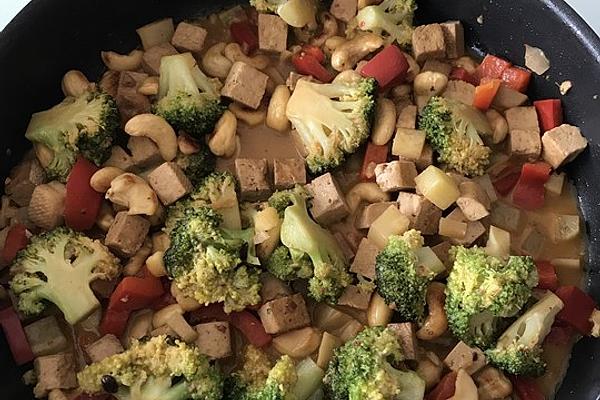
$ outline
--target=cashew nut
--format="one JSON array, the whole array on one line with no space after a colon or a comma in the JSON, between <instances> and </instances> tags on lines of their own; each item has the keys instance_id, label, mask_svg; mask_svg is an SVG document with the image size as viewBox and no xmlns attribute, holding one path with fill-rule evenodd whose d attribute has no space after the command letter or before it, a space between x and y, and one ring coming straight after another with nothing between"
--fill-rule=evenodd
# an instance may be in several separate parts
<instances>
[{"instance_id":1,"label":"cashew nut","mask_svg":"<svg viewBox=\"0 0 600 400\"><path fill-rule=\"evenodd\" d=\"M200 150L200 145L193 139L188 135L182 132L181 132L177 139L178 147L180 152L185 155L197 154Z\"/></svg>"},{"instance_id":2,"label":"cashew nut","mask_svg":"<svg viewBox=\"0 0 600 400\"><path fill-rule=\"evenodd\" d=\"M63 77L61 85L63 92L65 96L79 97L89 90L93 86L82 72L77 70L69 70Z\"/></svg>"},{"instance_id":3,"label":"cashew nut","mask_svg":"<svg viewBox=\"0 0 600 400\"><path fill-rule=\"evenodd\" d=\"M109 70L120 71L118 72L127 71L133 71L138 69L142 63L142 59L144 52L140 50L133 50L127 55L120 54L113 51L101 51L101 57L104 63Z\"/></svg>"},{"instance_id":4,"label":"cashew nut","mask_svg":"<svg viewBox=\"0 0 600 400\"><path fill-rule=\"evenodd\" d=\"M227 45L228 44L222 42L214 45L207 50L202 59L202 65L205 73L211 76L223 79L227 77L233 64L223 53Z\"/></svg>"},{"instance_id":5,"label":"cashew nut","mask_svg":"<svg viewBox=\"0 0 600 400\"><path fill-rule=\"evenodd\" d=\"M364 201L370 203L385 202L390 200L389 194L385 192L374 182L357 183L346 195L346 199L350 212L353 213L357 210L360 203Z\"/></svg>"},{"instance_id":6,"label":"cashew nut","mask_svg":"<svg viewBox=\"0 0 600 400\"><path fill-rule=\"evenodd\" d=\"M420 72L421 69L419 65L413 57L409 54L405 52L403 52L404 55L409 65L409 67L405 80L407 82L413 82L415 78Z\"/></svg>"},{"instance_id":7,"label":"cashew nut","mask_svg":"<svg viewBox=\"0 0 600 400\"><path fill-rule=\"evenodd\" d=\"M271 128L280 132L287 132L290 128L290 124L286 114L286 107L291 95L289 89L284 85L279 85L274 91L269 103L266 119L266 125Z\"/></svg>"},{"instance_id":8,"label":"cashew nut","mask_svg":"<svg viewBox=\"0 0 600 400\"><path fill-rule=\"evenodd\" d=\"M433 340L443 335L447 331L448 323L444 308L445 300L445 285L439 282L431 282L428 287L426 297L429 313L420 329L416 333L418 339L425 340Z\"/></svg>"},{"instance_id":9,"label":"cashew nut","mask_svg":"<svg viewBox=\"0 0 600 400\"><path fill-rule=\"evenodd\" d=\"M223 51L223 53L225 56L232 64L239 61L251 66L259 70L263 70L269 65L270 61L269 57L262 55L256 55L252 57L247 56L242 50L240 45L237 43L231 43L226 45Z\"/></svg>"},{"instance_id":10,"label":"cashew nut","mask_svg":"<svg viewBox=\"0 0 600 400\"><path fill-rule=\"evenodd\" d=\"M134 215L142 214L150 216L155 214L159 205L157 195L148 184L145 180L132 173L124 173L114 179L111 183L110 187L106 193L106 198L115 204L128 208L128 215Z\"/></svg>"},{"instance_id":11,"label":"cashew nut","mask_svg":"<svg viewBox=\"0 0 600 400\"><path fill-rule=\"evenodd\" d=\"M146 265L150 273L154 276L159 277L166 276L167 272L163 260L164 252L160 251L155 252L146 259Z\"/></svg>"},{"instance_id":12,"label":"cashew nut","mask_svg":"<svg viewBox=\"0 0 600 400\"><path fill-rule=\"evenodd\" d=\"M479 400L477 387L470 375L463 369L460 369L458 372L455 385L455 392L453 396L449 400Z\"/></svg>"},{"instance_id":13,"label":"cashew nut","mask_svg":"<svg viewBox=\"0 0 600 400\"><path fill-rule=\"evenodd\" d=\"M495 144L501 143L506 137L509 129L507 121L498 111L491 109L486 112L486 116L490 125L492 128L492 142Z\"/></svg>"},{"instance_id":14,"label":"cashew nut","mask_svg":"<svg viewBox=\"0 0 600 400\"><path fill-rule=\"evenodd\" d=\"M148 257L151 253L152 244L150 239L146 238L142 246L128 261L123 268L123 274L127 276L133 276L137 274L142 268Z\"/></svg>"},{"instance_id":15,"label":"cashew nut","mask_svg":"<svg viewBox=\"0 0 600 400\"><path fill-rule=\"evenodd\" d=\"M116 167L112 167L108 166L101 169L94 173L90 179L90 186L96 191L100 193L105 193L110 187L113 180L118 176L125 172L121 169Z\"/></svg>"},{"instance_id":16,"label":"cashew nut","mask_svg":"<svg viewBox=\"0 0 600 400\"><path fill-rule=\"evenodd\" d=\"M386 98L380 98L377 104L375 123L372 131L371 140L376 145L385 145L390 141L395 131L396 125L396 108L394 102Z\"/></svg>"},{"instance_id":17,"label":"cashew nut","mask_svg":"<svg viewBox=\"0 0 600 400\"><path fill-rule=\"evenodd\" d=\"M333 68L338 71L342 71L355 68L354 67L357 63L369 54L384 45L383 38L379 35L371 33L361 33L354 38L339 45L334 51L331 58L331 63Z\"/></svg>"},{"instance_id":18,"label":"cashew nut","mask_svg":"<svg viewBox=\"0 0 600 400\"><path fill-rule=\"evenodd\" d=\"M256 126L260 124L265 120L266 116L266 109L262 106L256 110L252 110L246 109L238 103L235 102L230 104L229 109L238 119L250 126Z\"/></svg>"},{"instance_id":19,"label":"cashew nut","mask_svg":"<svg viewBox=\"0 0 600 400\"><path fill-rule=\"evenodd\" d=\"M153 96L158 94L159 90L159 78L157 77L153 76L151 77L147 77L142 83L138 89L138 93L148 96Z\"/></svg>"},{"instance_id":20,"label":"cashew nut","mask_svg":"<svg viewBox=\"0 0 600 400\"><path fill-rule=\"evenodd\" d=\"M418 365L416 371L419 376L424 380L428 389L433 387L440 381L444 366L438 356L434 352L428 351L423 354L419 356Z\"/></svg>"},{"instance_id":21,"label":"cashew nut","mask_svg":"<svg viewBox=\"0 0 600 400\"><path fill-rule=\"evenodd\" d=\"M429 96L438 95L442 93L445 89L448 83L448 77L440 72L430 71L420 72L415 78L414 81L414 93L417 95L425 95Z\"/></svg>"},{"instance_id":22,"label":"cashew nut","mask_svg":"<svg viewBox=\"0 0 600 400\"><path fill-rule=\"evenodd\" d=\"M217 123L214 131L208 141L208 145L211 152L217 156L230 157L234 155L237 146L236 145L237 117L230 111L226 110Z\"/></svg>"},{"instance_id":23,"label":"cashew nut","mask_svg":"<svg viewBox=\"0 0 600 400\"><path fill-rule=\"evenodd\" d=\"M337 34L338 30L338 25L337 20L330 12L324 12L319 15L319 20L322 22L323 26L322 32L318 35L311 38L310 43L312 45L320 47L330 38Z\"/></svg>"},{"instance_id":24,"label":"cashew nut","mask_svg":"<svg viewBox=\"0 0 600 400\"><path fill-rule=\"evenodd\" d=\"M281 74L278 69L272 66L269 66L263 71L269 78L267 82L266 91L267 94L272 95L274 92L277 86L285 84L285 80Z\"/></svg>"},{"instance_id":25,"label":"cashew nut","mask_svg":"<svg viewBox=\"0 0 600 400\"><path fill-rule=\"evenodd\" d=\"M126 124L124 128L125 132L131 136L144 136L152 140L157 146L162 157L166 161L171 161L176 157L178 148L176 135L174 130L164 118L153 114L140 114L131 118Z\"/></svg>"},{"instance_id":26,"label":"cashew nut","mask_svg":"<svg viewBox=\"0 0 600 400\"><path fill-rule=\"evenodd\" d=\"M96 226L104 232L107 232L114 221L114 214L113 209L108 202L104 201L102 204L99 212L95 222Z\"/></svg>"}]
</instances>

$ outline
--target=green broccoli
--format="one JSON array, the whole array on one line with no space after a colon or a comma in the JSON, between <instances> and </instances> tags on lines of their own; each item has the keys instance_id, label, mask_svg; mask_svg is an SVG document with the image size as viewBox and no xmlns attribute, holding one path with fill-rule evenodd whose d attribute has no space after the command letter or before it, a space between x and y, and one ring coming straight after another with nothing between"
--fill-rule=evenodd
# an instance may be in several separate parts
<instances>
[{"instance_id":1,"label":"green broccoli","mask_svg":"<svg viewBox=\"0 0 600 400\"><path fill-rule=\"evenodd\" d=\"M377 327L370 327L365 329L341 347L335 350L334 355L328 366L324 380L324 386L326 398L332 400L408 400L423 399L425 391L425 383L415 372L410 370L404 371L396 368L404 360L401 344L397 336L389 328Z\"/></svg>"},{"instance_id":2,"label":"green broccoli","mask_svg":"<svg viewBox=\"0 0 600 400\"><path fill-rule=\"evenodd\" d=\"M507 319L516 316L526 304L532 293L532 288L536 286L538 281L537 269L531 257L519 256L511 256L506 260L486 254L484 249L476 247L466 248L459 246L451 248L451 253L455 260L447 282L445 307L450 329L456 337L470 345L486 349L492 345L504 326Z\"/></svg>"},{"instance_id":3,"label":"green broccoli","mask_svg":"<svg viewBox=\"0 0 600 400\"><path fill-rule=\"evenodd\" d=\"M432 97L421 113L419 120L419 129L425 130L427 139L431 145L439 154L438 160L446 164L460 173L465 175L474 176L482 175L489 163L491 149L485 145L480 135L489 135L492 130L484 114L475 108L455 100L439 97Z\"/></svg>"},{"instance_id":4,"label":"green broccoli","mask_svg":"<svg viewBox=\"0 0 600 400\"><path fill-rule=\"evenodd\" d=\"M110 356L83 369L77 376L81 391L90 394L99 394L108 393L120 400L221 400L223 391L223 379L216 367L211 365L207 357L194 346L173 338L164 335L134 342L130 348L121 353Z\"/></svg>"},{"instance_id":5,"label":"green broccoli","mask_svg":"<svg viewBox=\"0 0 600 400\"><path fill-rule=\"evenodd\" d=\"M120 272L119 260L100 242L63 226L40 235L32 237L29 245L19 253L11 268L12 278L10 282L11 289L18 296L18 309L27 315L36 315L42 312L46 306L45 300L53 303L62 311L67 322L73 325L82 320L98 308L100 304L89 286L92 281L98 279L108 280L116 278Z\"/></svg>"},{"instance_id":6,"label":"green broccoli","mask_svg":"<svg viewBox=\"0 0 600 400\"><path fill-rule=\"evenodd\" d=\"M165 266L175 285L188 297L193 298L201 304L224 302L225 312L238 311L249 305L256 305L260 300L259 271L241 264L240 253L245 250L247 264L259 265L255 252L253 229L239 230L229 230L221 227L222 217L210 207L185 209L185 218L178 220L170 234L170 245L163 257Z\"/></svg>"},{"instance_id":7,"label":"green broccoli","mask_svg":"<svg viewBox=\"0 0 600 400\"><path fill-rule=\"evenodd\" d=\"M220 94L220 83L218 79L211 79L203 73L190 53L185 53L161 58L158 101L155 106L155 113L164 118L176 129L180 129L199 140L204 140L204 135L212 132L217 122L225 110L225 106L221 103Z\"/></svg>"},{"instance_id":8,"label":"green broccoli","mask_svg":"<svg viewBox=\"0 0 600 400\"><path fill-rule=\"evenodd\" d=\"M514 375L540 376L546 371L546 364L542 357L542 343L550 331L556 315L560 312L564 305L560 298L551 292L547 292L543 297L512 324L500 337L495 347L485 352L492 363L503 370Z\"/></svg>"},{"instance_id":9,"label":"green broccoli","mask_svg":"<svg viewBox=\"0 0 600 400\"><path fill-rule=\"evenodd\" d=\"M320 0L304 0L300 1L296 0L250 0L250 5L255 7L258 12L269 13L276 13L289 25L296 28L301 28L305 26L312 27L316 27L316 15L320 4Z\"/></svg>"},{"instance_id":10,"label":"green broccoli","mask_svg":"<svg viewBox=\"0 0 600 400\"><path fill-rule=\"evenodd\" d=\"M183 170L185 174L190 180L193 186L196 187L202 183L203 179L214 171L216 163L216 159L215 157L206 146L202 146L198 152L193 154L187 155L180 153L176 157L175 161L179 167Z\"/></svg>"},{"instance_id":11,"label":"green broccoli","mask_svg":"<svg viewBox=\"0 0 600 400\"><path fill-rule=\"evenodd\" d=\"M434 277L433 273L422 271L419 267L416 251L423 247L424 240L420 232L415 230L409 230L401 236L391 236L385 248L377 255L375 268L376 274L376 283L378 292L388 304L392 305L403 321L420 321L424 316L426 292L428 284Z\"/></svg>"},{"instance_id":12,"label":"green broccoli","mask_svg":"<svg viewBox=\"0 0 600 400\"><path fill-rule=\"evenodd\" d=\"M276 277L282 280L287 281L298 279L307 279L313 277L313 265L310 258L306 254L302 254L296 259L292 258L290 251L286 246L278 246L274 251L267 261L266 269Z\"/></svg>"},{"instance_id":13,"label":"green broccoli","mask_svg":"<svg viewBox=\"0 0 600 400\"><path fill-rule=\"evenodd\" d=\"M49 179L55 179L65 183L67 177L79 154L99 165L109 158L112 144L120 124L120 119L116 103L112 97L100 92L88 92L76 98L68 97L62 102L48 110L33 114L24 136L32 142Z\"/></svg>"},{"instance_id":14,"label":"green broccoli","mask_svg":"<svg viewBox=\"0 0 600 400\"><path fill-rule=\"evenodd\" d=\"M347 32L350 36L358 29L362 31L369 31L383 36L384 31L388 35L386 40L390 43L396 42L402 46L407 46L412 43L413 23L414 13L417 7L414 0L384 0L381 4L368 6L361 9L355 17L349 23Z\"/></svg>"},{"instance_id":15,"label":"green broccoli","mask_svg":"<svg viewBox=\"0 0 600 400\"><path fill-rule=\"evenodd\" d=\"M374 79L345 74L343 78L338 78L329 84L323 84L301 80L297 84L287 106L286 113L304 146L307 153L306 159L308 167L312 173L318 174L339 166L344 160L347 155L354 153L365 140L369 137L373 119L376 102L377 84Z\"/></svg>"},{"instance_id":16,"label":"green broccoli","mask_svg":"<svg viewBox=\"0 0 600 400\"><path fill-rule=\"evenodd\" d=\"M278 191L272 194L268 200L268 204L272 207L278 212L279 216L283 218L285 210L287 207L293 204L293 196L297 195L301 197L307 201L310 199L310 195L306 189L303 186L297 185L294 188L286 190Z\"/></svg>"}]
</instances>

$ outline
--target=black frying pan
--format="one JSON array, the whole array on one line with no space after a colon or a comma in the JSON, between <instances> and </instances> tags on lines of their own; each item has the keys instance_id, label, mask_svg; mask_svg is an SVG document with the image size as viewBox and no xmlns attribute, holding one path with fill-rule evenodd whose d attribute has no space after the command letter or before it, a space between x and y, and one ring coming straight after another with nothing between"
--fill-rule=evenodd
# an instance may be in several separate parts
<instances>
[{"instance_id":1,"label":"black frying pan","mask_svg":"<svg viewBox=\"0 0 600 400\"><path fill-rule=\"evenodd\" d=\"M101 49L128 52L139 44L135 28L158 18L169 16L179 19L201 16L239 2L234 0L33 0L0 35L0 177L3 181L11 167L17 163L29 146L23 135L31 113L55 104L61 100L60 79L68 69L80 69L93 79L104 70L98 53ZM577 186L580 207L585 220L589 241L587 256L588 274L587 287L596 298L600 301L600 248L595 244L600 235L600 163L600 40L586 24L561 0L419 0L419 22L437 22L459 18L465 25L468 44L478 53L489 52L503 56L518 64L523 64L524 42L544 49L552 64L548 79L536 77L531 86L531 96L541 98L559 97L556 83L568 79L574 83L574 88L563 100L568 123L579 125L590 142L590 148L573 163L569 165L568 172ZM569 372L557 398L562 399L595 400L600 398L600 369L595 359L600 360L600 341L583 339L576 347ZM31 390L19 382L24 369L17 369L14 365L4 339L0 337L0 399L32 399ZM475 22L480 14L485 18L483 26Z\"/></svg>"}]
</instances>

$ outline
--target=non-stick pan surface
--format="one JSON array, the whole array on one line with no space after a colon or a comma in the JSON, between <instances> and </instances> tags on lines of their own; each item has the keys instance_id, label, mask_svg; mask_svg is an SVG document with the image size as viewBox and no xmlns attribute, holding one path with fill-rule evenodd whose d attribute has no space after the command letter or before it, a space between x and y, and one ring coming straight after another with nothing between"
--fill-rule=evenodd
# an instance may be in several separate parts
<instances>
[{"instance_id":1,"label":"non-stick pan surface","mask_svg":"<svg viewBox=\"0 0 600 400\"><path fill-rule=\"evenodd\" d=\"M29 147L23 135L31 113L48 107L61 100L60 79L68 69L80 69L93 78L98 77L103 68L99 55L100 50L128 51L139 44L135 28L155 19L167 16L181 19L204 15L236 3L230 0L33 0L0 35L0 179L4 180L11 166L15 165ZM571 79L575 87L563 100L567 122L580 126L590 142L590 148L567 168L577 187L579 203L586 225L589 243L586 259L588 268L587 288L600 301L600 248L596 242L600 237L600 77L600 41L590 28L561 0L419 0L419 22L437 22L452 19L460 20L465 24L468 44L477 52L498 54L523 65L524 43L543 48L553 65L547 76L534 78L530 94L537 98L551 98L559 96L556 83ZM600 341L583 339L576 347L568 374L558 395L558 399L594 400L600 398L600 368L595 360L600 360ZM32 399L31 390L21 383L21 376L25 369L14 366L3 336L0 340L0 399ZM484 24L476 22L480 15Z\"/></svg>"}]
</instances>

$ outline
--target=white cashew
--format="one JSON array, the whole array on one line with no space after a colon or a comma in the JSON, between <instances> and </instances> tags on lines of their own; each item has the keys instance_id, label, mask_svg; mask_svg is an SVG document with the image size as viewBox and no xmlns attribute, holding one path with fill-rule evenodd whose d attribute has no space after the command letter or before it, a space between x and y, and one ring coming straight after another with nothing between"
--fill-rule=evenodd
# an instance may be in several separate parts
<instances>
[{"instance_id":1,"label":"white cashew","mask_svg":"<svg viewBox=\"0 0 600 400\"><path fill-rule=\"evenodd\" d=\"M256 126L260 124L265 120L266 116L266 109L262 106L256 110L250 110L246 109L238 103L230 103L229 109L236 117L238 119L250 126Z\"/></svg>"},{"instance_id":2,"label":"white cashew","mask_svg":"<svg viewBox=\"0 0 600 400\"><path fill-rule=\"evenodd\" d=\"M506 137L509 129L507 121L498 111L491 109L486 112L486 116L490 125L492 128L492 142L495 144L501 143Z\"/></svg>"},{"instance_id":3,"label":"white cashew","mask_svg":"<svg viewBox=\"0 0 600 400\"><path fill-rule=\"evenodd\" d=\"M418 339L425 340L433 340L443 335L447 331L448 323L444 307L445 301L445 285L439 282L431 282L428 287L426 297L426 302L428 307L429 313L420 329L416 333Z\"/></svg>"},{"instance_id":4,"label":"white cashew","mask_svg":"<svg viewBox=\"0 0 600 400\"><path fill-rule=\"evenodd\" d=\"M142 268L148 257L151 253L152 244L150 239L146 238L142 246L126 263L123 268L123 274L127 276L133 276L137 274Z\"/></svg>"},{"instance_id":5,"label":"white cashew","mask_svg":"<svg viewBox=\"0 0 600 400\"><path fill-rule=\"evenodd\" d=\"M369 203L373 203L390 201L389 194L385 192L374 182L357 183L346 195L346 201L351 212L352 213L356 211L361 202L365 201Z\"/></svg>"},{"instance_id":6,"label":"white cashew","mask_svg":"<svg viewBox=\"0 0 600 400\"><path fill-rule=\"evenodd\" d=\"M357 63L372 52L383 46L384 42L381 36L373 33L361 33L354 38L343 43L336 48L333 53L331 59L331 63L334 69L338 71L342 71L354 68Z\"/></svg>"},{"instance_id":7,"label":"white cashew","mask_svg":"<svg viewBox=\"0 0 600 400\"><path fill-rule=\"evenodd\" d=\"M188 135L184 133L180 132L180 134L177 139L178 147L180 152L185 155L197 154L200 150L200 146L198 142L197 142Z\"/></svg>"},{"instance_id":8,"label":"white cashew","mask_svg":"<svg viewBox=\"0 0 600 400\"><path fill-rule=\"evenodd\" d=\"M115 204L128 208L128 214L133 215L141 214L151 216L155 214L159 205L158 199L156 194L145 180L132 173L125 173L112 180L110 187L106 193L106 198Z\"/></svg>"},{"instance_id":9,"label":"white cashew","mask_svg":"<svg viewBox=\"0 0 600 400\"><path fill-rule=\"evenodd\" d=\"M120 71L118 72L127 71L134 71L138 69L142 63L142 59L144 52L140 50L133 50L127 55L120 54L113 51L101 51L101 57L104 63L109 70Z\"/></svg>"},{"instance_id":10,"label":"white cashew","mask_svg":"<svg viewBox=\"0 0 600 400\"><path fill-rule=\"evenodd\" d=\"M67 96L78 97L82 95L86 92L90 90L93 86L82 72L77 70L69 70L63 77L61 85L64 95Z\"/></svg>"},{"instance_id":11,"label":"white cashew","mask_svg":"<svg viewBox=\"0 0 600 400\"><path fill-rule=\"evenodd\" d=\"M337 20L330 12L324 12L320 14L319 18L323 25L323 30L319 35L315 36L310 40L310 44L315 46L320 47L330 38L337 34L338 28L338 24Z\"/></svg>"},{"instance_id":12,"label":"white cashew","mask_svg":"<svg viewBox=\"0 0 600 400\"><path fill-rule=\"evenodd\" d=\"M152 140L157 146L162 157L166 161L171 161L176 157L178 148L177 139L175 132L165 119L153 114L139 114L130 119L126 124L124 128L125 132L131 136L144 136Z\"/></svg>"},{"instance_id":13,"label":"white cashew","mask_svg":"<svg viewBox=\"0 0 600 400\"><path fill-rule=\"evenodd\" d=\"M415 78L420 72L421 69L419 65L413 57L409 54L405 52L403 52L404 55L409 65L409 67L405 80L407 82L413 82Z\"/></svg>"},{"instance_id":14,"label":"white cashew","mask_svg":"<svg viewBox=\"0 0 600 400\"><path fill-rule=\"evenodd\" d=\"M208 141L208 146L212 153L218 156L229 157L235 154L236 144L237 118L232 112L227 110L222 116L217 123L214 131Z\"/></svg>"},{"instance_id":15,"label":"white cashew","mask_svg":"<svg viewBox=\"0 0 600 400\"><path fill-rule=\"evenodd\" d=\"M164 252L158 251L150 255L146 260L146 265L150 273L157 277L167 276L167 272L163 260Z\"/></svg>"},{"instance_id":16,"label":"white cashew","mask_svg":"<svg viewBox=\"0 0 600 400\"><path fill-rule=\"evenodd\" d=\"M231 43L226 45L223 51L223 53L225 56L232 64L239 61L251 66L259 70L263 70L269 65L270 61L269 57L262 55L256 55L253 57L248 56L242 51L241 46L237 43Z\"/></svg>"},{"instance_id":17,"label":"white cashew","mask_svg":"<svg viewBox=\"0 0 600 400\"><path fill-rule=\"evenodd\" d=\"M138 89L138 93L148 96L153 96L158 94L159 90L159 78L154 76L145 79L142 83Z\"/></svg>"},{"instance_id":18,"label":"white cashew","mask_svg":"<svg viewBox=\"0 0 600 400\"><path fill-rule=\"evenodd\" d=\"M324 47L324 51L329 53L330 55L336 49L348 40L344 37L338 36L332 36L325 41Z\"/></svg>"},{"instance_id":19,"label":"white cashew","mask_svg":"<svg viewBox=\"0 0 600 400\"><path fill-rule=\"evenodd\" d=\"M205 73L211 76L223 79L227 77L233 64L223 53L227 44L222 42L214 45L207 50L202 59L202 65Z\"/></svg>"},{"instance_id":20,"label":"white cashew","mask_svg":"<svg viewBox=\"0 0 600 400\"><path fill-rule=\"evenodd\" d=\"M460 369L458 372L455 385L455 392L453 396L448 400L477 400L479 399L477 387L470 375L463 369Z\"/></svg>"},{"instance_id":21,"label":"white cashew","mask_svg":"<svg viewBox=\"0 0 600 400\"><path fill-rule=\"evenodd\" d=\"M448 77L440 72L428 71L419 73L414 80L414 93L417 95L423 95L432 96L441 94L445 89L448 83Z\"/></svg>"},{"instance_id":22,"label":"white cashew","mask_svg":"<svg viewBox=\"0 0 600 400\"><path fill-rule=\"evenodd\" d=\"M395 131L396 125L396 108L394 102L386 98L380 98L377 104L375 123L372 132L371 140L376 145L385 145L390 141Z\"/></svg>"},{"instance_id":23,"label":"white cashew","mask_svg":"<svg viewBox=\"0 0 600 400\"><path fill-rule=\"evenodd\" d=\"M284 85L279 85L274 91L268 106L266 121L266 125L271 128L280 132L285 132L289 130L290 124L286 114L286 107L291 95L289 89Z\"/></svg>"},{"instance_id":24,"label":"white cashew","mask_svg":"<svg viewBox=\"0 0 600 400\"><path fill-rule=\"evenodd\" d=\"M116 167L109 167L111 166L102 168L93 174L90 180L90 186L96 191L100 193L105 193L110 187L113 180L118 176L123 174L125 172L121 169Z\"/></svg>"}]
</instances>

